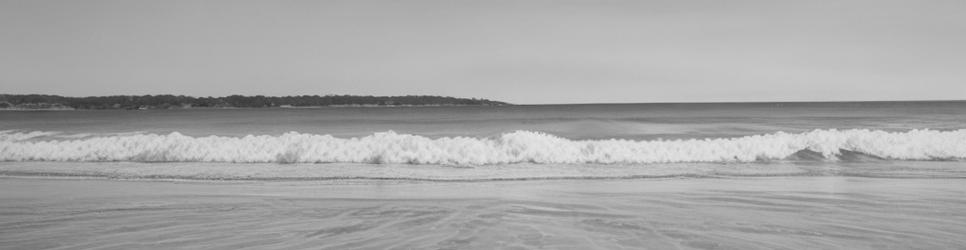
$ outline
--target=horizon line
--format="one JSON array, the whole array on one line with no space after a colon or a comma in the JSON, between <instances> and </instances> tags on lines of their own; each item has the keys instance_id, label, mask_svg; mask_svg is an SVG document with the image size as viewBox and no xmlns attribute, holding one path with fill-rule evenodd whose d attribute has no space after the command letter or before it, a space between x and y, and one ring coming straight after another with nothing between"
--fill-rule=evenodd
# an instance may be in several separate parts
<instances>
[{"instance_id":1,"label":"horizon line","mask_svg":"<svg viewBox=\"0 0 966 250\"><path fill-rule=\"evenodd\" d=\"M793 103L797 104L806 103L873 103L896 102L966 102L966 99L926 99L874 100L824 100L814 101L802 100L780 101L757 100L747 101L668 101L646 102L585 102L563 103L517 103L484 97L466 97L445 95L427 94L410 94L388 95L356 94L296 94L276 95L254 94L203 95L177 94L121 94L99 95L66 95L33 93L25 94L0 93L0 95L49 95L73 98L120 96L149 96L166 95L196 97L227 97L236 95L243 96L287 97L302 96L361 96L384 97L425 96L448 97L466 99L479 99L506 103L512 105L518 106L565 105L620 105L643 104L744 104Z\"/></svg>"},{"instance_id":2,"label":"horizon line","mask_svg":"<svg viewBox=\"0 0 966 250\"><path fill-rule=\"evenodd\" d=\"M524 104L512 104L519 106L555 105L619 105L642 104L763 104L776 103L774 104L791 103L797 104L806 103L873 103L896 102L966 102L966 99L905 99L903 100L833 100L811 101L793 100L795 101L711 101L670 101L648 102L589 102L567 103L546 103Z\"/></svg>"}]
</instances>

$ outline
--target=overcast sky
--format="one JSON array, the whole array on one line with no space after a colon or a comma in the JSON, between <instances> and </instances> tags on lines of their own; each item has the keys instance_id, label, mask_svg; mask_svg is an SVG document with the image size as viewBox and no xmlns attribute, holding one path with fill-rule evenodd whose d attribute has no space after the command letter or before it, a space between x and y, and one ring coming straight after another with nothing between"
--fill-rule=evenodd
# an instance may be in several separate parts
<instances>
[{"instance_id":1,"label":"overcast sky","mask_svg":"<svg viewBox=\"0 0 966 250\"><path fill-rule=\"evenodd\" d=\"M891 100L930 99L966 99L966 1L901 1L879 0L857 1L709 1L473 0L390 0L248 1L226 0L149 1L129 0L0 0L0 93L40 93L76 96L125 94L248 95L354 94L389 95L424 94L487 98L519 103Z\"/></svg>"}]
</instances>

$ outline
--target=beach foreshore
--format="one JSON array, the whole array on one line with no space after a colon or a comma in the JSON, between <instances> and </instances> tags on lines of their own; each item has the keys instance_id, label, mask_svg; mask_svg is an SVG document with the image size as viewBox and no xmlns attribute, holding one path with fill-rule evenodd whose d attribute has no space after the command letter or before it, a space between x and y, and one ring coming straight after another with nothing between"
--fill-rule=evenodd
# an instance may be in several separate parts
<instances>
[{"instance_id":1,"label":"beach foreshore","mask_svg":"<svg viewBox=\"0 0 966 250\"><path fill-rule=\"evenodd\" d=\"M95 179L212 182L237 181L334 181L343 180L455 182L521 181L532 180L604 180L682 178L704 178L826 176L888 178L923 178L966 179L966 169L960 161L826 162L805 161L798 162L744 163L720 164L704 163L652 164L515 164L467 166L403 164L363 164L351 163L295 164L262 163L254 164L181 162L152 163L134 162L0 162L0 177L25 178L50 178Z\"/></svg>"},{"instance_id":2,"label":"beach foreshore","mask_svg":"<svg viewBox=\"0 0 966 250\"><path fill-rule=\"evenodd\" d=\"M966 245L966 193L966 180L917 178L899 179L845 177L790 176L782 177L681 178L614 180L561 180L442 182L391 180L249 181L217 182L0 177L0 247L7 249L43 249L67 247L118 249L178 249L195 248L218 249L258 248L289 249L493 249L547 248L578 249L653 248L664 249L885 249L952 249Z\"/></svg>"}]
</instances>

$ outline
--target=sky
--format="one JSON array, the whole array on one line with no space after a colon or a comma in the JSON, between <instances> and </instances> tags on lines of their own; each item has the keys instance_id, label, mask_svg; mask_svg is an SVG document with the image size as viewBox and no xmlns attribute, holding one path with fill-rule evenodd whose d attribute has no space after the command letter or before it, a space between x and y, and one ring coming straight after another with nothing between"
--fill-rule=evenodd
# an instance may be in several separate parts
<instances>
[{"instance_id":1,"label":"sky","mask_svg":"<svg viewBox=\"0 0 966 250\"><path fill-rule=\"evenodd\" d=\"M419 94L485 98L520 104L580 103L925 100L966 100L966 1L892 0L797 1L769 0L730 1L652 0L329 0L307 1L182 0L0 0L0 93L22 94L35 93L75 96L134 94L181 94L194 96L340 94L371 95L398 95Z\"/></svg>"}]
</instances>

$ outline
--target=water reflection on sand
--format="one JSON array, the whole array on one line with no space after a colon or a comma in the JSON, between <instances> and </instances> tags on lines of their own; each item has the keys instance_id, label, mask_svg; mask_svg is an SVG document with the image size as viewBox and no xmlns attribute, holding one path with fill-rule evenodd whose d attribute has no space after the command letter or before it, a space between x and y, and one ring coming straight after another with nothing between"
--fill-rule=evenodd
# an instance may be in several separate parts
<instances>
[{"instance_id":1,"label":"water reflection on sand","mask_svg":"<svg viewBox=\"0 0 966 250\"><path fill-rule=\"evenodd\" d=\"M450 183L371 181L284 182L174 182L0 178L0 249L87 248L112 249L158 248L271 249L325 248L330 249L529 249L534 248L599 249L801 249L805 248L876 249L888 248L948 249L966 246L966 181L959 179L899 179L840 177L755 177L710 179L677 178L634 180L575 180Z\"/></svg>"}]
</instances>

